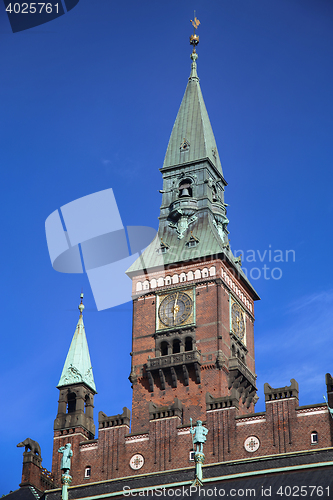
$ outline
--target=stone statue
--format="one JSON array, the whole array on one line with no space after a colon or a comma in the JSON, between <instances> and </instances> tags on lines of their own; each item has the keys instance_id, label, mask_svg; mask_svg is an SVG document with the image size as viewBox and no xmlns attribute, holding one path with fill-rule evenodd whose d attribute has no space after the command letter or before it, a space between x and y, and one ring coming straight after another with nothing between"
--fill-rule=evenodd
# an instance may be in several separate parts
<instances>
[{"instance_id":1,"label":"stone statue","mask_svg":"<svg viewBox=\"0 0 333 500\"><path fill-rule=\"evenodd\" d=\"M33 454L38 456L41 457L41 452L40 445L35 441L29 438L26 438L26 439L18 444L17 443L17 447L25 447L25 452L31 451Z\"/></svg>"},{"instance_id":2,"label":"stone statue","mask_svg":"<svg viewBox=\"0 0 333 500\"><path fill-rule=\"evenodd\" d=\"M208 433L208 429L203 426L201 420L196 421L196 425L193 429L192 424L192 418L191 420L191 427L190 431L193 436L193 444L196 444L196 453L203 453L203 445L206 441L206 436Z\"/></svg>"},{"instance_id":3,"label":"stone statue","mask_svg":"<svg viewBox=\"0 0 333 500\"><path fill-rule=\"evenodd\" d=\"M61 470L63 470L65 474L70 470L71 466L71 457L73 456L73 452L71 449L71 445L72 444L68 443L66 445L59 448L58 452L63 454L61 461Z\"/></svg>"}]
</instances>

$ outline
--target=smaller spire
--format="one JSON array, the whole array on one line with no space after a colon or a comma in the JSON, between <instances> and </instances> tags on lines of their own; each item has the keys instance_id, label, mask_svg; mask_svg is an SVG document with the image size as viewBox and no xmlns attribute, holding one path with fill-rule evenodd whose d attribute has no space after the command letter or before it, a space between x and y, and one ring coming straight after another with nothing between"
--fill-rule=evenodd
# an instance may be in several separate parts
<instances>
[{"instance_id":1,"label":"smaller spire","mask_svg":"<svg viewBox=\"0 0 333 500\"><path fill-rule=\"evenodd\" d=\"M89 351L83 320L83 311L85 306L83 304L83 293L80 294L81 301L78 307L80 314L74 335L69 349L58 386L58 388L65 386L83 382L88 386L96 393L96 388L93 375Z\"/></svg>"}]
</instances>

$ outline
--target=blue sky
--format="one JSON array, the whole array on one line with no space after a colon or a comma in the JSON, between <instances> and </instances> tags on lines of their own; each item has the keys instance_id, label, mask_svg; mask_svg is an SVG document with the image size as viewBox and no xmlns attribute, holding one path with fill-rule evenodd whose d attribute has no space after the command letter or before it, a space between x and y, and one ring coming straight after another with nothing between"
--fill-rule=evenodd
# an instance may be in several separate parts
<instances>
[{"instance_id":1,"label":"blue sky","mask_svg":"<svg viewBox=\"0 0 333 500\"><path fill-rule=\"evenodd\" d=\"M333 71L333 5L331 0L197 0L141 1L81 0L71 12L43 26L13 34L4 9L0 6L1 71L0 130L2 269L1 304L1 443L7 454L1 454L0 495L16 489L21 479L22 450L15 445L29 436L40 443L44 467L51 468L52 432L58 397L57 385L78 317L79 294L84 288L86 308L84 318L98 394L95 400L96 424L98 410L112 416L131 404L130 374L131 326L131 303L97 312L86 275L60 274L51 268L43 226L48 215L70 201L112 187L124 225L143 225L157 228L162 184L160 169L190 70L190 22L195 8L201 22L198 69L203 94L214 131L225 176L231 246L233 250L254 251L257 261L242 263L249 270L259 268L261 277L252 281L262 299L256 306L255 340L259 395L256 411L264 411L263 383L276 387L286 386L293 377L300 383L300 405L322 402L325 372L333 372L332 352L333 288L331 259L333 199L332 193ZM295 259L284 262L269 261L269 251L280 250L285 258L286 250L295 250ZM276 267L282 270L273 272L282 279L272 279L271 270ZM265 264L270 269L265 280L262 269Z\"/></svg>"}]
</instances>

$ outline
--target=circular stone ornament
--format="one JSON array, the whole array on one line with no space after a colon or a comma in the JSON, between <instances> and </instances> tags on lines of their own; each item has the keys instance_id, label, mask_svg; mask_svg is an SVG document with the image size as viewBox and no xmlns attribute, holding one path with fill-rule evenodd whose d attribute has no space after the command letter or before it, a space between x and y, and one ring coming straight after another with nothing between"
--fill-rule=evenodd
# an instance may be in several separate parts
<instances>
[{"instance_id":1,"label":"circular stone ornament","mask_svg":"<svg viewBox=\"0 0 333 500\"><path fill-rule=\"evenodd\" d=\"M132 470L138 470L142 468L144 464L144 457L140 454L136 454L131 457L129 464Z\"/></svg>"},{"instance_id":2,"label":"circular stone ornament","mask_svg":"<svg viewBox=\"0 0 333 500\"><path fill-rule=\"evenodd\" d=\"M244 447L246 451L251 453L256 451L258 450L260 446L260 442L258 438L254 436L251 436L247 438L244 443Z\"/></svg>"}]
</instances>

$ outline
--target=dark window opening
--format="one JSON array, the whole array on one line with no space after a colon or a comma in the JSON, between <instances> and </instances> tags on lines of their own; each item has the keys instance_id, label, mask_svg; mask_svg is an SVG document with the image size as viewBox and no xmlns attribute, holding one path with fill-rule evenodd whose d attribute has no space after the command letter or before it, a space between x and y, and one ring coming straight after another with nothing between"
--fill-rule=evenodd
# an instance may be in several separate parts
<instances>
[{"instance_id":1,"label":"dark window opening","mask_svg":"<svg viewBox=\"0 0 333 500\"><path fill-rule=\"evenodd\" d=\"M70 413L75 412L76 408L76 394L74 393L70 393L68 394L67 405L67 412Z\"/></svg>"},{"instance_id":2,"label":"dark window opening","mask_svg":"<svg viewBox=\"0 0 333 500\"><path fill-rule=\"evenodd\" d=\"M191 337L187 337L185 340L185 351L189 351L193 350L193 342Z\"/></svg>"},{"instance_id":3,"label":"dark window opening","mask_svg":"<svg viewBox=\"0 0 333 500\"><path fill-rule=\"evenodd\" d=\"M313 432L312 434L311 432L311 444L317 444L318 442L318 434L317 432Z\"/></svg>"},{"instance_id":4,"label":"dark window opening","mask_svg":"<svg viewBox=\"0 0 333 500\"><path fill-rule=\"evenodd\" d=\"M165 341L164 340L161 344L161 356L166 356L168 353L168 343Z\"/></svg>"},{"instance_id":5,"label":"dark window opening","mask_svg":"<svg viewBox=\"0 0 333 500\"><path fill-rule=\"evenodd\" d=\"M174 355L176 353L180 353L180 340L176 339L173 342L173 351Z\"/></svg>"}]
</instances>

